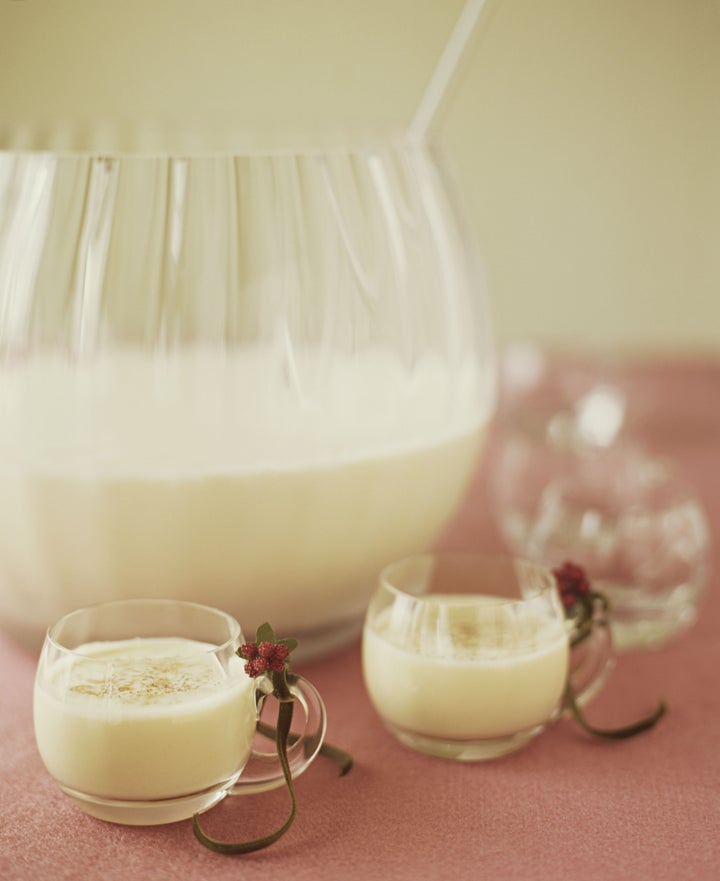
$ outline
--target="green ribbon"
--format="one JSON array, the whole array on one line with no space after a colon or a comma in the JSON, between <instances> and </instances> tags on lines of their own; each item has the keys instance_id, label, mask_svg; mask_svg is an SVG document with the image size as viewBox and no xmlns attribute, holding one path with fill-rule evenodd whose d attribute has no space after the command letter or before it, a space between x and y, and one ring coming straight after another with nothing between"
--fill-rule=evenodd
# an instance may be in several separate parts
<instances>
[{"instance_id":1,"label":"green ribbon","mask_svg":"<svg viewBox=\"0 0 720 881\"><path fill-rule=\"evenodd\" d=\"M282 837L291 827L297 812L297 806L290 766L287 753L288 747L301 739L300 735L290 734L294 710L294 696L288 681L288 667L287 662L281 671L271 671L272 694L279 702L277 726L274 727L258 721L257 730L267 736L274 736L278 755L290 801L290 812L284 823L276 830L268 835L242 842L224 842L207 835L201 827L198 814L194 814L192 820L194 836L206 847L218 853L234 855L250 853L270 846ZM320 748L320 754L337 762L342 776L348 773L352 767L352 759L349 754L327 743L323 743ZM272 628L266 623L257 628L257 645L266 641L278 645L282 644L291 650L297 645L297 640L293 639L276 640ZM242 648L237 653L242 657ZM297 678L290 674L292 681Z\"/></svg>"},{"instance_id":2,"label":"green ribbon","mask_svg":"<svg viewBox=\"0 0 720 881\"><path fill-rule=\"evenodd\" d=\"M294 709L294 699L287 682L285 670L281 672L273 672L271 676L273 687L273 694L279 702L278 721L275 733L275 740L279 758L291 804L290 812L284 823L276 830L268 835L242 842L224 842L207 835L200 826L198 814L193 815L193 831L196 837L205 847L218 853L233 855L250 853L268 847L277 841L289 830L296 816L297 805L287 753L287 749Z\"/></svg>"},{"instance_id":3,"label":"green ribbon","mask_svg":"<svg viewBox=\"0 0 720 881\"><path fill-rule=\"evenodd\" d=\"M569 677L564 692L564 705L571 713L578 724L589 734L607 739L627 739L652 728L666 712L668 705L661 699L652 713L636 722L618 728L610 729L596 727L587 721L578 703ZM590 637L595 626L605 622L596 618L596 612L603 614L609 610L608 600L601 592L591 591L587 594L577 597L575 605L566 613L570 616L574 616L576 631L570 646L575 647Z\"/></svg>"},{"instance_id":4,"label":"green ribbon","mask_svg":"<svg viewBox=\"0 0 720 881\"><path fill-rule=\"evenodd\" d=\"M587 721L577 702L575 694L571 684L568 679L564 697L565 705L570 711L574 718L583 729L592 735L608 739L628 739L653 727L665 713L667 708L665 702L660 700L656 708L652 713L636 722L622 727L610 729L598 728Z\"/></svg>"}]
</instances>

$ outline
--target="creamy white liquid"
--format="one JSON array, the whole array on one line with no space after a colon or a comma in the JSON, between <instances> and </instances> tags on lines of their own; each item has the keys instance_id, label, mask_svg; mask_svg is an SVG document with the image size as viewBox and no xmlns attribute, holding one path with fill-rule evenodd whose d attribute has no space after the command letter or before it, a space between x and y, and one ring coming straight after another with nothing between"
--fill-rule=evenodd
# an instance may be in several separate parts
<instances>
[{"instance_id":1,"label":"creamy white liquid","mask_svg":"<svg viewBox=\"0 0 720 881\"><path fill-rule=\"evenodd\" d=\"M549 720L560 699L567 675L569 648L563 624L545 617L529 607L519 615L507 605L499 605L490 598L472 597L474 608L464 607L462 598L449 596L450 607L440 599L425 615L424 626L430 628L427 639L417 632L403 638L401 627L393 624L392 607L382 611L372 625L366 625L363 641L363 672L370 697L381 718L406 731L426 736L455 740L503 737L528 730ZM449 624L444 636L436 637L438 623Z\"/></svg>"},{"instance_id":2,"label":"creamy white liquid","mask_svg":"<svg viewBox=\"0 0 720 881\"><path fill-rule=\"evenodd\" d=\"M179 638L144 639L86 644L41 672L35 687L34 716L36 737L41 756L51 775L65 787L87 794L110 799L143 800L163 799L196 793L232 779L247 762L256 724L253 681L244 674L241 660L234 656L226 673L207 644Z\"/></svg>"},{"instance_id":3,"label":"creamy white liquid","mask_svg":"<svg viewBox=\"0 0 720 881\"><path fill-rule=\"evenodd\" d=\"M99 601L138 596L185 598L220 607L239 618L246 633L266 619L278 630L300 634L362 614L378 570L390 560L431 546L453 513L473 471L492 402L481 398L475 366L469 363L449 369L431 358L418 362L411 374L389 357L376 353L325 363L317 356L271 359L271 353L253 350L232 354L196 348L166 357L119 349L73 366L59 356L38 357L4 366L0 378L0 620L28 642L40 643L45 627L67 611Z\"/></svg>"}]
</instances>

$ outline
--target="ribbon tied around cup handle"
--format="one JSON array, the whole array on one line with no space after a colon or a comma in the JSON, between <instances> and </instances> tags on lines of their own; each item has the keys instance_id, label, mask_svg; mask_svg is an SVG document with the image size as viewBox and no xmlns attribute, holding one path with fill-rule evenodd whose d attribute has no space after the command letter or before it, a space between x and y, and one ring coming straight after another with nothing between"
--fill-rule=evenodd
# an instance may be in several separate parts
<instances>
[{"instance_id":1,"label":"ribbon tied around cup handle","mask_svg":"<svg viewBox=\"0 0 720 881\"><path fill-rule=\"evenodd\" d=\"M608 624L607 617L609 606L607 599L603 594L593 589L583 568L575 563L568 561L552 570L566 617L573 622L573 630L570 640L570 645L573 649L590 639L598 627L606 628ZM565 688L563 708L569 712L580 726L591 735L616 740L632 737L653 727L666 712L667 706L664 700L660 700L653 712L635 722L616 728L600 728L588 722L580 706L580 696L569 675Z\"/></svg>"}]
</instances>

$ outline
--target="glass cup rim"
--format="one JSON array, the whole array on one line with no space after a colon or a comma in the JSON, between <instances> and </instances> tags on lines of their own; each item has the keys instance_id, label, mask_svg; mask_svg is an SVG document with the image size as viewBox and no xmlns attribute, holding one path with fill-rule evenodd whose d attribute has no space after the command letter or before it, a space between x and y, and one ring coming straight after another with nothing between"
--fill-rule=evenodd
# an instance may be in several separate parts
<instances>
[{"instance_id":1,"label":"glass cup rim","mask_svg":"<svg viewBox=\"0 0 720 881\"><path fill-rule=\"evenodd\" d=\"M475 592L457 595L469 598L484 596L488 606L522 606L557 592L557 587L549 566L533 560L502 552L464 551L431 551L426 553L411 554L395 560L383 567L378 576L378 587L397 598L405 598L420 603L428 603L437 602L438 598L443 598L444 605L454 605L453 601L447 598L455 595L444 591L416 593L397 587L390 579L390 573L396 568L415 562L425 561L429 563L441 560L470 561L488 560L505 561L543 574L546 582L543 586L527 596L507 597L494 597ZM457 604L466 604L462 599Z\"/></svg>"},{"instance_id":2,"label":"glass cup rim","mask_svg":"<svg viewBox=\"0 0 720 881\"><path fill-rule=\"evenodd\" d=\"M100 609L123 606L148 606L153 605L171 607L180 607L205 613L210 613L216 617L225 620L228 626L229 636L222 643L198 653L204 655L218 654L240 642L243 636L240 624L233 616L219 608L191 601L168 598L136 597L104 601L79 607L64 614L53 622L47 629L45 639L46 646L70 656L103 662L97 656L85 654L64 644L57 638L56 631L73 617L83 615Z\"/></svg>"}]
</instances>

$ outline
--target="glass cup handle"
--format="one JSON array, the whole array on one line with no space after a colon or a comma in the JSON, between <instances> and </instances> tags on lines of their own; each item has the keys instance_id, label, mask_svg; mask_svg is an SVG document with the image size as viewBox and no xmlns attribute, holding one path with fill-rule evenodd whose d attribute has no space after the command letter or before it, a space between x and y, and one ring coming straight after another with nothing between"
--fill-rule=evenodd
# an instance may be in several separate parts
<instances>
[{"instance_id":1,"label":"glass cup handle","mask_svg":"<svg viewBox=\"0 0 720 881\"><path fill-rule=\"evenodd\" d=\"M604 609L596 607L593 614L592 627L584 631L586 635L571 649L569 680L578 705L583 706L593 699L604 685L614 665L614 658L612 654L612 641L610 628ZM575 624L568 635L571 645L580 632Z\"/></svg>"},{"instance_id":2,"label":"glass cup handle","mask_svg":"<svg viewBox=\"0 0 720 881\"><path fill-rule=\"evenodd\" d=\"M290 689L295 698L293 723L302 712L305 723L301 731L296 734L294 724L288 741L287 756L293 780L309 766L320 750L325 736L327 722L325 705L317 689L305 678L293 673L287 673ZM261 718L263 706L268 699L272 699L272 694L259 687L256 691L256 700L258 724L255 742L249 759L239 779L230 790L231 795L248 794L266 791L285 785L285 780L275 744L275 723L269 723ZM258 748L258 740L272 746L272 750L268 751ZM278 701L273 701L275 707L279 706Z\"/></svg>"}]
</instances>

